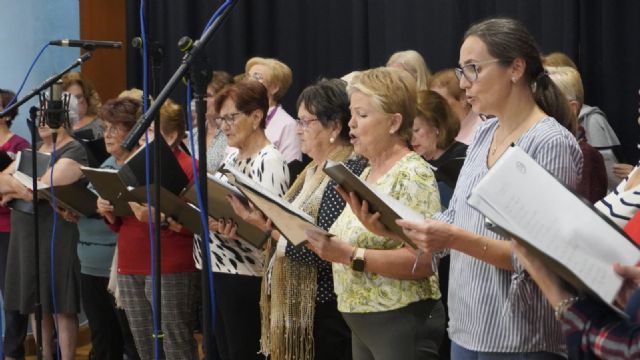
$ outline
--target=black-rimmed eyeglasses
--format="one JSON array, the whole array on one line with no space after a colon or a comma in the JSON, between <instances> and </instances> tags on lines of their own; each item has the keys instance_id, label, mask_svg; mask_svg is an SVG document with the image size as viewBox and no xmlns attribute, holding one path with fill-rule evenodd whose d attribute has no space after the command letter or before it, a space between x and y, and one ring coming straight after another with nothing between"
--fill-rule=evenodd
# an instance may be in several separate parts
<instances>
[{"instance_id":1,"label":"black-rimmed eyeglasses","mask_svg":"<svg viewBox=\"0 0 640 360\"><path fill-rule=\"evenodd\" d=\"M491 59L493 60L481 61L482 62L469 63L461 67L457 67L453 70L455 70L456 77L460 80L463 76L470 82L475 82L478 77L478 66L502 61L499 59Z\"/></svg>"}]
</instances>

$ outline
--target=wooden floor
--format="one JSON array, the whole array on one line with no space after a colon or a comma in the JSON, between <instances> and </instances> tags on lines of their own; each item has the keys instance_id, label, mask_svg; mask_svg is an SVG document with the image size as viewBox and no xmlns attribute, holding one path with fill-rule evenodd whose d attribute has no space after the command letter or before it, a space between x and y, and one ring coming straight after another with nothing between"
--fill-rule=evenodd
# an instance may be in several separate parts
<instances>
[{"instance_id":1,"label":"wooden floor","mask_svg":"<svg viewBox=\"0 0 640 360\"><path fill-rule=\"evenodd\" d=\"M90 336L90 331L88 326L81 326L78 337L78 345L76 349L76 353L75 360L88 360L91 349ZM25 360L36 360L34 343L32 338L28 338L26 344L26 351L28 355L25 358ZM201 348L202 338L201 334L194 334L198 344L198 348L200 352L200 357L204 356L202 355Z\"/></svg>"}]
</instances>

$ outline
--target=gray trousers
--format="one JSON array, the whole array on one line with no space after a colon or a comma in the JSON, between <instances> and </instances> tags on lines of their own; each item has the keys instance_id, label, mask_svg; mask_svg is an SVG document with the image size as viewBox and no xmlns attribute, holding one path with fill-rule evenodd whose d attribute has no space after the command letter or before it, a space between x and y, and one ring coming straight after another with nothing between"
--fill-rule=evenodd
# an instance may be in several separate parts
<instances>
[{"instance_id":1,"label":"gray trousers","mask_svg":"<svg viewBox=\"0 0 640 360\"><path fill-rule=\"evenodd\" d=\"M430 299L413 303L399 309L373 313L341 313L352 332L352 344L353 360L417 360L438 359L438 350L445 326L445 320L441 317L430 318L430 313L439 301Z\"/></svg>"},{"instance_id":2,"label":"gray trousers","mask_svg":"<svg viewBox=\"0 0 640 360\"><path fill-rule=\"evenodd\" d=\"M197 318L197 303L199 299L199 273L185 273L163 274L161 280L161 325L164 337L161 343L167 359L198 359L197 344L194 337L193 332ZM144 360L154 358L151 285L151 276L139 275L126 275L118 274L118 283L122 302L140 358Z\"/></svg>"}]
</instances>

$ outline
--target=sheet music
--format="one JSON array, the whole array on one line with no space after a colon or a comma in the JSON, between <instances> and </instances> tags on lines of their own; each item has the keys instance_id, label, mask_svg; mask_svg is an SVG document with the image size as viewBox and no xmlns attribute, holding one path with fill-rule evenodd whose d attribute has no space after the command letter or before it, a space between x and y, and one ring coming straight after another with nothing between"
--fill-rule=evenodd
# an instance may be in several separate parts
<instances>
[{"instance_id":1,"label":"sheet music","mask_svg":"<svg viewBox=\"0 0 640 360\"><path fill-rule=\"evenodd\" d=\"M640 251L619 229L607 221L594 209L568 190L550 174L519 148L513 146L505 153L473 191L468 200L469 204L480 211L499 226L520 238L562 264L566 267L603 300L609 303L613 301L623 281L613 270L613 263L634 264L640 260Z\"/></svg>"}]
</instances>

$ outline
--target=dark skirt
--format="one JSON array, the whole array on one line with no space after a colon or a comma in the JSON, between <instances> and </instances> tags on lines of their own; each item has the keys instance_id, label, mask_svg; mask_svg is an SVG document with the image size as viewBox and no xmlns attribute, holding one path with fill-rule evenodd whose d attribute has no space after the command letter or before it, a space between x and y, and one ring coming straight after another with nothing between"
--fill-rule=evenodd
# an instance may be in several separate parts
<instances>
[{"instance_id":1,"label":"dark skirt","mask_svg":"<svg viewBox=\"0 0 640 360\"><path fill-rule=\"evenodd\" d=\"M80 270L76 249L79 236L77 224L66 222L58 215L56 230L54 261L55 300L55 310L52 296L51 261L51 253L53 214L51 206L47 203L41 203L38 208L39 212L39 261L40 299L44 313L78 313L80 309ZM11 229L5 283L5 305L8 310L12 310L27 314L34 312L35 300L35 264L34 259L35 251L33 215L17 211L11 211Z\"/></svg>"}]
</instances>

